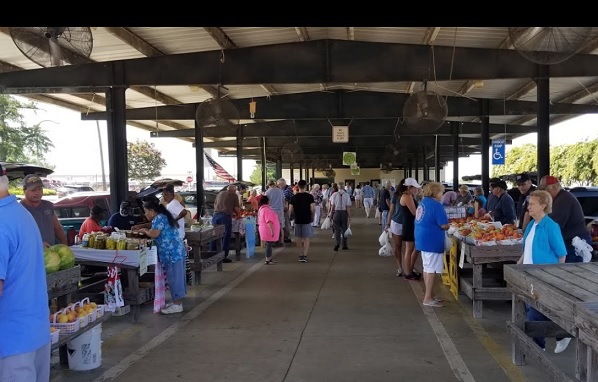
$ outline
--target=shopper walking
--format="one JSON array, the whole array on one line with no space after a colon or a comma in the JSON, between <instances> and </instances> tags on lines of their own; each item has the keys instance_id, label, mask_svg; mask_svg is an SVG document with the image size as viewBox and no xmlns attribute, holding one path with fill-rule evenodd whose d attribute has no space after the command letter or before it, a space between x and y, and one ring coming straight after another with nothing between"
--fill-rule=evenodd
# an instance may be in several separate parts
<instances>
[{"instance_id":1,"label":"shopper walking","mask_svg":"<svg viewBox=\"0 0 598 382\"><path fill-rule=\"evenodd\" d=\"M307 190L307 182L304 180L300 180L297 185L298 187L298 192L292 196L289 205L289 214L294 214L295 218L294 228L294 232L296 244L301 250L299 257L299 262L308 262L308 252L310 244L310 239L313 235L312 230L312 224L314 220L315 212L315 202L313 196Z\"/></svg>"},{"instance_id":2,"label":"shopper walking","mask_svg":"<svg viewBox=\"0 0 598 382\"><path fill-rule=\"evenodd\" d=\"M338 182L338 191L333 194L331 198L330 215L332 219L334 226L335 243L334 250L338 251L342 240L342 250L348 250L347 238L344 233L345 233L351 221L351 200L344 190L344 182Z\"/></svg>"},{"instance_id":3,"label":"shopper walking","mask_svg":"<svg viewBox=\"0 0 598 382\"><path fill-rule=\"evenodd\" d=\"M257 220L259 229L260 239L266 243L265 260L265 264L269 265L276 262L272 259L272 249L275 243L279 240L280 234L280 221L278 217L278 213L273 210L270 206L268 196L263 195L260 199Z\"/></svg>"}]
</instances>

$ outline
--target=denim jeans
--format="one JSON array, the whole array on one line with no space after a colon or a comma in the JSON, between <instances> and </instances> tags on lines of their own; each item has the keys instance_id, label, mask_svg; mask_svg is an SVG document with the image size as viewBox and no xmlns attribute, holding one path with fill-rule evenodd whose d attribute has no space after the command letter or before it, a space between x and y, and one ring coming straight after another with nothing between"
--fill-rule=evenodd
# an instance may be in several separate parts
<instances>
[{"instance_id":1,"label":"denim jeans","mask_svg":"<svg viewBox=\"0 0 598 382\"><path fill-rule=\"evenodd\" d=\"M232 217L224 212L215 212L212 218L212 225L225 225L224 237L222 239L222 248L226 257L224 258L228 257L230 245L230 241L232 230ZM210 245L210 251L216 251L216 242L211 240Z\"/></svg>"}]
</instances>

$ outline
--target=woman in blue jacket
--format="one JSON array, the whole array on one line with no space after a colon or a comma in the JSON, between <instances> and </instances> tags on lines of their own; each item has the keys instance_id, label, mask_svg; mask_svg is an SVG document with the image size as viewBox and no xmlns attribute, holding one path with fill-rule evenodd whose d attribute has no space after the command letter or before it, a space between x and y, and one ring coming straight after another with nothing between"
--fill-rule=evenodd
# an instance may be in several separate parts
<instances>
[{"instance_id":1,"label":"woman in blue jacket","mask_svg":"<svg viewBox=\"0 0 598 382\"><path fill-rule=\"evenodd\" d=\"M529 215L532 219L526 228L523 239L523 253L517 264L549 264L564 263L567 252L563 238L558 224L547 215L552 212L552 197L547 191L538 190L531 192L528 206ZM527 312L527 317L529 321L548 321L549 319L532 307L526 304ZM566 338L561 340L557 340L557 347L554 351L558 353L564 350L568 344L570 338ZM545 339L542 337L535 337L534 340L541 348L545 350Z\"/></svg>"}]
</instances>

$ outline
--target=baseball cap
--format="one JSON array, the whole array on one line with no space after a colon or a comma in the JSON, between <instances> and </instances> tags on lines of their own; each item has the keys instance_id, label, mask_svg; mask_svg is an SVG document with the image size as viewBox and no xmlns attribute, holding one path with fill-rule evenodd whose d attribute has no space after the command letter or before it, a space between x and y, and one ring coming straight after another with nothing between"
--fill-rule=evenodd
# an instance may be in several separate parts
<instances>
[{"instance_id":1,"label":"baseball cap","mask_svg":"<svg viewBox=\"0 0 598 382\"><path fill-rule=\"evenodd\" d=\"M131 206L131 202L127 201L123 201L124 202L121 202L120 206L121 210L123 208L130 208Z\"/></svg>"},{"instance_id":2,"label":"baseball cap","mask_svg":"<svg viewBox=\"0 0 598 382\"><path fill-rule=\"evenodd\" d=\"M551 185L559 183L559 179L553 176L546 176L545 180L546 186Z\"/></svg>"},{"instance_id":3,"label":"baseball cap","mask_svg":"<svg viewBox=\"0 0 598 382\"><path fill-rule=\"evenodd\" d=\"M522 184L526 182L531 179L527 173L521 173L516 176L516 183L518 184Z\"/></svg>"},{"instance_id":4,"label":"baseball cap","mask_svg":"<svg viewBox=\"0 0 598 382\"><path fill-rule=\"evenodd\" d=\"M465 191L469 191L469 187L466 185L461 185L460 187L459 185L459 190Z\"/></svg>"},{"instance_id":5,"label":"baseball cap","mask_svg":"<svg viewBox=\"0 0 598 382\"><path fill-rule=\"evenodd\" d=\"M106 211L105 209L97 205L94 205L91 209L91 215L99 215Z\"/></svg>"},{"instance_id":6,"label":"baseball cap","mask_svg":"<svg viewBox=\"0 0 598 382\"><path fill-rule=\"evenodd\" d=\"M23 180L23 187L25 190L38 187L39 186L43 187L43 183L40 177L36 175L32 174L28 174Z\"/></svg>"},{"instance_id":7,"label":"baseball cap","mask_svg":"<svg viewBox=\"0 0 598 382\"><path fill-rule=\"evenodd\" d=\"M406 186L411 186L417 188L421 188L421 185L413 178L406 178L404 184Z\"/></svg>"}]
</instances>

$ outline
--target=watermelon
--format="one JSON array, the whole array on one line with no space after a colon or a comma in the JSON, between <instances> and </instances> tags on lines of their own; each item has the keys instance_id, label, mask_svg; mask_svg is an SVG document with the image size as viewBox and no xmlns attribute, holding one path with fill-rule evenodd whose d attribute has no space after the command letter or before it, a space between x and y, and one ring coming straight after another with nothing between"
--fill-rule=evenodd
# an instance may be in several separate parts
<instances>
[{"instance_id":1,"label":"watermelon","mask_svg":"<svg viewBox=\"0 0 598 382\"><path fill-rule=\"evenodd\" d=\"M58 253L49 248L45 248L44 251L44 260L45 270L47 274L55 272L60 270L60 258L58 254Z\"/></svg>"},{"instance_id":2,"label":"watermelon","mask_svg":"<svg viewBox=\"0 0 598 382\"><path fill-rule=\"evenodd\" d=\"M56 253L57 253L60 259L60 270L68 269L73 267L75 263L75 259L74 254L70 248L66 245L62 244L57 244L49 248Z\"/></svg>"}]
</instances>

